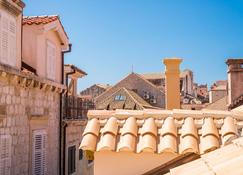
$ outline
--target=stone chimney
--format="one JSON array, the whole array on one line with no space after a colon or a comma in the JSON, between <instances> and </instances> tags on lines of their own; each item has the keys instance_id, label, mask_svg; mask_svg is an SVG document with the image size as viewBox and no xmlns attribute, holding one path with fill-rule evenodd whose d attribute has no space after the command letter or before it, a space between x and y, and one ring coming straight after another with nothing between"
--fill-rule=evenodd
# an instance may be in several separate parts
<instances>
[{"instance_id":1,"label":"stone chimney","mask_svg":"<svg viewBox=\"0 0 243 175\"><path fill-rule=\"evenodd\" d=\"M227 87L228 85L228 106L232 105L235 99L236 100L239 96L243 95L243 59L228 59L226 62L226 63L228 66L228 72L227 70L228 76L228 82Z\"/></svg>"},{"instance_id":2,"label":"stone chimney","mask_svg":"<svg viewBox=\"0 0 243 175\"><path fill-rule=\"evenodd\" d=\"M163 60L163 64L164 62L166 68L165 73L165 85L166 93L165 91L166 101L166 109L170 110L173 109L180 109L180 71L179 67L181 62L182 62L182 59L176 58L166 58Z\"/></svg>"}]
</instances>

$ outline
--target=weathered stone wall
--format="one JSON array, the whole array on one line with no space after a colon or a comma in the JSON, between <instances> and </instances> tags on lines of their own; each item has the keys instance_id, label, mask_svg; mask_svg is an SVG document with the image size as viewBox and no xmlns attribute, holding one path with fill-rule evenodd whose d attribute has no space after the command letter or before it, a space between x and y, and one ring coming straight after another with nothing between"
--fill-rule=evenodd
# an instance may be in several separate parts
<instances>
[{"instance_id":1,"label":"weathered stone wall","mask_svg":"<svg viewBox=\"0 0 243 175\"><path fill-rule=\"evenodd\" d=\"M89 165L84 152L83 153L82 159L79 159L79 147L81 142L82 136L82 134L86 125L86 121L84 120L78 120L74 121L68 120L70 121L66 121L67 126L66 129L66 155L65 157L66 161L66 166L65 170L67 172L64 174L68 174L68 148L75 145L76 147L76 169L75 173L72 174L74 175L93 175L93 164L91 164Z\"/></svg>"},{"instance_id":2,"label":"weathered stone wall","mask_svg":"<svg viewBox=\"0 0 243 175\"><path fill-rule=\"evenodd\" d=\"M80 92L80 95L83 96L90 96L92 99L100 95L101 94L107 90L103 88L98 87L100 86L94 85Z\"/></svg>"},{"instance_id":3,"label":"weathered stone wall","mask_svg":"<svg viewBox=\"0 0 243 175\"><path fill-rule=\"evenodd\" d=\"M59 94L54 92L41 90L36 88L24 88L19 85L15 85L7 78L0 78L0 112L2 119L0 122L0 135L10 135L11 140L11 174L14 175L20 174L24 175L31 174L32 168L32 134L33 130L38 129L46 129L47 133L47 169L48 174L55 175L59 174L58 166L59 164L59 114L59 104L60 106L59 98Z\"/></svg>"}]
</instances>

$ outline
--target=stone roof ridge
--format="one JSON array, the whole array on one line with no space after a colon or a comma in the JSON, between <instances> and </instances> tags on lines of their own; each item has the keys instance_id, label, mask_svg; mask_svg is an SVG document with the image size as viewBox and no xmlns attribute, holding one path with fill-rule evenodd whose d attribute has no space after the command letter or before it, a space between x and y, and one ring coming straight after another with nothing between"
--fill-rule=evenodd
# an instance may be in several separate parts
<instances>
[{"instance_id":1,"label":"stone roof ridge","mask_svg":"<svg viewBox=\"0 0 243 175\"><path fill-rule=\"evenodd\" d=\"M105 89L108 89L112 87L110 84L98 83L95 84L95 85Z\"/></svg>"},{"instance_id":2,"label":"stone roof ridge","mask_svg":"<svg viewBox=\"0 0 243 175\"><path fill-rule=\"evenodd\" d=\"M142 99L145 104L146 102L146 106L150 106L153 107L151 105L144 100L138 95L133 91L131 90L129 90L124 87L124 89L123 87L124 91L128 92L127 93L135 102L137 104L142 108L144 108L144 106L145 105L141 104L140 103L136 98L138 98ZM129 91L131 91L137 95L137 96L135 99L134 94L130 94L132 93Z\"/></svg>"},{"instance_id":3,"label":"stone roof ridge","mask_svg":"<svg viewBox=\"0 0 243 175\"><path fill-rule=\"evenodd\" d=\"M196 119L210 118L219 119L223 119L227 117L233 117L238 120L242 120L243 122L243 114L232 111L213 110L209 110L205 109L199 111L195 110L186 110L182 109L164 110L153 109L135 110L131 110L117 109L112 111L108 110L89 110L88 113L88 117L89 119L94 118L105 119L111 117L109 116L113 116L119 119L125 119L131 117L135 117L138 119L144 119L148 118L163 119L168 117L172 117L176 119L184 119L188 117L190 117Z\"/></svg>"}]
</instances>

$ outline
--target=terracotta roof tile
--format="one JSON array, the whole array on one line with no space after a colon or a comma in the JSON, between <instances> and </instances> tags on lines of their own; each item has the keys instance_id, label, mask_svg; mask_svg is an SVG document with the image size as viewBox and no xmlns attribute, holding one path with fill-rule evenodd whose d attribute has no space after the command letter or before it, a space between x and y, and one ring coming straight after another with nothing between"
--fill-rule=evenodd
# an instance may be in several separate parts
<instances>
[{"instance_id":1,"label":"terracotta roof tile","mask_svg":"<svg viewBox=\"0 0 243 175\"><path fill-rule=\"evenodd\" d=\"M24 25L28 25L37 24L35 25L43 24L47 24L54 21L59 20L59 19L58 15L52 15L50 16L25 16L24 15L22 24Z\"/></svg>"},{"instance_id":2,"label":"terracotta roof tile","mask_svg":"<svg viewBox=\"0 0 243 175\"><path fill-rule=\"evenodd\" d=\"M184 154L188 152L192 152L197 153L199 152L198 145L198 132L196 127L194 123L194 119L191 117L189 117L185 119L185 122L183 126L182 125L181 136L181 143L180 148L181 154Z\"/></svg>"},{"instance_id":3,"label":"terracotta roof tile","mask_svg":"<svg viewBox=\"0 0 243 175\"><path fill-rule=\"evenodd\" d=\"M89 119L88 123L83 135L83 139L80 148L86 150L95 151L108 150L117 152L128 151L137 153L146 152L158 153L168 152L176 154L192 153L203 154L218 148L222 145L228 144L230 139L238 137L240 135L239 131L243 128L243 118L242 113L237 113L233 111L214 111L204 110L200 111L180 110L154 110L150 109L141 111L125 110L105 111L107 110L97 110L89 111L88 115Z\"/></svg>"},{"instance_id":4,"label":"terracotta roof tile","mask_svg":"<svg viewBox=\"0 0 243 175\"><path fill-rule=\"evenodd\" d=\"M208 174L217 175L239 175L243 174L243 148L242 150L243 137L236 139L230 144L221 148L206 154L202 155L200 159L179 166L174 168L170 169L170 172L165 175L184 175L191 174L204 175Z\"/></svg>"},{"instance_id":5,"label":"terracotta roof tile","mask_svg":"<svg viewBox=\"0 0 243 175\"><path fill-rule=\"evenodd\" d=\"M135 151L135 147L138 128L136 123L136 119L132 117L131 117L127 119L122 129L121 136L121 140L119 145L118 148L119 151Z\"/></svg>"},{"instance_id":6,"label":"terracotta roof tile","mask_svg":"<svg viewBox=\"0 0 243 175\"><path fill-rule=\"evenodd\" d=\"M63 26L59 16L57 15L45 15L43 16L24 16L22 21L22 25L34 25L32 24L36 25L47 24L55 21L59 21L60 24L63 30L63 31L67 38L68 38L68 36L64 28L64 26ZM84 71L83 73L85 73Z\"/></svg>"}]
</instances>

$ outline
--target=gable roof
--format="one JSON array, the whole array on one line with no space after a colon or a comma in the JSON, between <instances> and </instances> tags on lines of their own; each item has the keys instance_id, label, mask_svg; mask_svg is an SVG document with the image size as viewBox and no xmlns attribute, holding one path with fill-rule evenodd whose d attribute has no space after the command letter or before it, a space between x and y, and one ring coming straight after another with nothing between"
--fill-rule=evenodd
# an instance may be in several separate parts
<instances>
[{"instance_id":1,"label":"gable roof","mask_svg":"<svg viewBox=\"0 0 243 175\"><path fill-rule=\"evenodd\" d=\"M81 149L91 151L100 151L105 150L115 152L121 152L125 151L137 153L148 152L157 154L166 153L172 153L178 155L183 155L189 153L194 153L200 155L211 151L217 149L221 146L227 144L231 138L239 137L241 133L243 118L242 113L238 113L233 111L222 111L204 110L200 111L188 110L161 110L147 109L142 111L136 110L117 110L113 111L101 110L92 110L88 112L88 123L83 134L83 138L80 147ZM108 138L114 138L114 140L105 140L103 143L103 138Z\"/></svg>"},{"instance_id":2,"label":"gable roof","mask_svg":"<svg viewBox=\"0 0 243 175\"><path fill-rule=\"evenodd\" d=\"M46 30L50 30L54 28L57 32L58 34L59 32L60 38L61 38L63 43L65 43L68 48L69 46L69 39L67 34L63 26L59 16L57 15L44 15L42 16L24 16L22 21L22 25L46 25L50 24L51 26L46 27ZM57 25L52 26L51 23L55 23L55 21ZM58 27L58 23L60 26L62 27Z\"/></svg>"},{"instance_id":3,"label":"gable roof","mask_svg":"<svg viewBox=\"0 0 243 175\"><path fill-rule=\"evenodd\" d=\"M87 75L88 74L76 66L72 64L65 64L64 67L64 74L68 74L72 73L71 74L70 76L74 76L78 78L82 78L82 77Z\"/></svg>"},{"instance_id":4,"label":"gable roof","mask_svg":"<svg viewBox=\"0 0 243 175\"><path fill-rule=\"evenodd\" d=\"M217 175L239 175L243 174L243 142L243 137L233 140L230 144L219 149L201 156L201 158L196 160L177 167L170 170L171 171L165 175L186 175L191 174L204 175L208 174Z\"/></svg>"},{"instance_id":5,"label":"gable roof","mask_svg":"<svg viewBox=\"0 0 243 175\"><path fill-rule=\"evenodd\" d=\"M47 24L54 21L59 20L59 19L58 15L48 15L50 16L44 15L46 16L24 16L23 19L22 24L25 25L30 25L37 24L35 25L43 24Z\"/></svg>"},{"instance_id":6,"label":"gable roof","mask_svg":"<svg viewBox=\"0 0 243 175\"><path fill-rule=\"evenodd\" d=\"M150 82L140 75L133 72L131 73L121 80L116 84L101 94L99 96L95 97L95 101L100 101L101 99L105 99L107 97L111 95L121 88L122 88L121 84L126 81L130 78L136 78L146 83L147 84L151 87L159 91L164 94L164 91L163 91L155 86L155 85Z\"/></svg>"},{"instance_id":7,"label":"gable roof","mask_svg":"<svg viewBox=\"0 0 243 175\"><path fill-rule=\"evenodd\" d=\"M205 109L218 110L228 110L227 103L227 96L225 96L220 99L215 101L215 102L208 104L205 108Z\"/></svg>"},{"instance_id":8,"label":"gable roof","mask_svg":"<svg viewBox=\"0 0 243 175\"><path fill-rule=\"evenodd\" d=\"M157 108L152 106L138 95L133 91L127 89L123 87L121 88L110 96L100 102L101 103L96 104L96 109L107 109L108 107L108 105L111 110L118 109L128 109L132 110L134 109L141 110L147 108L154 108L159 109ZM121 97L122 95L124 99L122 100L115 100L116 97L120 95Z\"/></svg>"}]
</instances>

